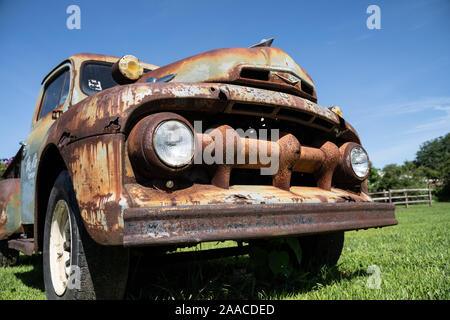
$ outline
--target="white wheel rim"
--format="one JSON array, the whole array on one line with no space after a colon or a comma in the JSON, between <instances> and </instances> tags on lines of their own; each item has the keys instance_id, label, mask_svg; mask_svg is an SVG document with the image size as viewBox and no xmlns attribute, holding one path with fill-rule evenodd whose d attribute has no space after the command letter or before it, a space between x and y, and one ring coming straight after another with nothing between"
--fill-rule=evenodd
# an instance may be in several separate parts
<instances>
[{"instance_id":1,"label":"white wheel rim","mask_svg":"<svg viewBox=\"0 0 450 320\"><path fill-rule=\"evenodd\" d=\"M54 290L57 295L61 296L65 293L69 279L71 266L71 245L72 241L71 236L71 224L69 216L69 211L67 203L63 200L59 200L56 205L53 214L50 232L50 244L49 248L51 277ZM64 245L66 243L70 243L70 248L65 250Z\"/></svg>"}]
</instances>

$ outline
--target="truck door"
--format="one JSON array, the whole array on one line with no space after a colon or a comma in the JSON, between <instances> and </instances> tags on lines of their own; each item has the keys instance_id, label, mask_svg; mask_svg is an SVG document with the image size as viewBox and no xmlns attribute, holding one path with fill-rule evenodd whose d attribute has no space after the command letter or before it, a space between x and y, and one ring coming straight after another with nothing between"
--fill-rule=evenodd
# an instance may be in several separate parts
<instances>
[{"instance_id":1,"label":"truck door","mask_svg":"<svg viewBox=\"0 0 450 320\"><path fill-rule=\"evenodd\" d=\"M55 120L54 111L62 111L68 103L68 99L71 83L71 66L69 62L53 71L51 75L44 81L40 96L40 100L36 108L32 125L31 132L25 143L22 155L21 170L21 202L22 224L34 224L36 175L39 159L41 147L48 130Z\"/></svg>"}]
</instances>

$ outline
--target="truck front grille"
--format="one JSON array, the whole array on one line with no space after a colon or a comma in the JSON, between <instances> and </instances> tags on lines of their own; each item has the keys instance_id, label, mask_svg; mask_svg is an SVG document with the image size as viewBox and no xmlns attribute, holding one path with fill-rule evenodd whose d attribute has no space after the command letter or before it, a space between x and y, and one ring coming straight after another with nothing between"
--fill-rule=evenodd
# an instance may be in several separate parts
<instances>
[{"instance_id":1,"label":"truck front grille","mask_svg":"<svg viewBox=\"0 0 450 320\"><path fill-rule=\"evenodd\" d=\"M227 113L236 114L249 115L259 117L263 117L275 119L286 120L286 121L300 123L308 126L313 127L329 132L337 125L330 120L324 117L323 118L312 112L308 112L300 109L269 105L245 103L231 103L227 108L225 112Z\"/></svg>"}]
</instances>

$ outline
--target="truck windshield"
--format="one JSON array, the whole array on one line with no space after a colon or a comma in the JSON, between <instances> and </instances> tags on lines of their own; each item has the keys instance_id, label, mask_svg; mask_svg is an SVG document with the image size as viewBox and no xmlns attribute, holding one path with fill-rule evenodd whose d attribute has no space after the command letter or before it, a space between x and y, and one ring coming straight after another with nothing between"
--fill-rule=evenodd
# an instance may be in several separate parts
<instances>
[{"instance_id":1,"label":"truck windshield","mask_svg":"<svg viewBox=\"0 0 450 320\"><path fill-rule=\"evenodd\" d=\"M103 90L113 87L117 84L112 77L111 72L112 64L94 63L85 63L82 70L81 75L81 87L83 92L89 95L91 95Z\"/></svg>"}]
</instances>

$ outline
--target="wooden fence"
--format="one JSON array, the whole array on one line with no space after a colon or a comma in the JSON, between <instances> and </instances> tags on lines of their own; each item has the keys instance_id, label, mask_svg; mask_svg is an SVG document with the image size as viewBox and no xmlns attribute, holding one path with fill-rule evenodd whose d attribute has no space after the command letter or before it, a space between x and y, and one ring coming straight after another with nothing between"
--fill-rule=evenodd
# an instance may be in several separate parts
<instances>
[{"instance_id":1,"label":"wooden fence","mask_svg":"<svg viewBox=\"0 0 450 320\"><path fill-rule=\"evenodd\" d=\"M430 207L432 204L432 190L430 186L428 188L416 189L406 189L390 190L379 192L369 193L373 200L379 202L385 202L392 203L396 205L404 204L407 209L409 204L418 203L429 203Z\"/></svg>"}]
</instances>

